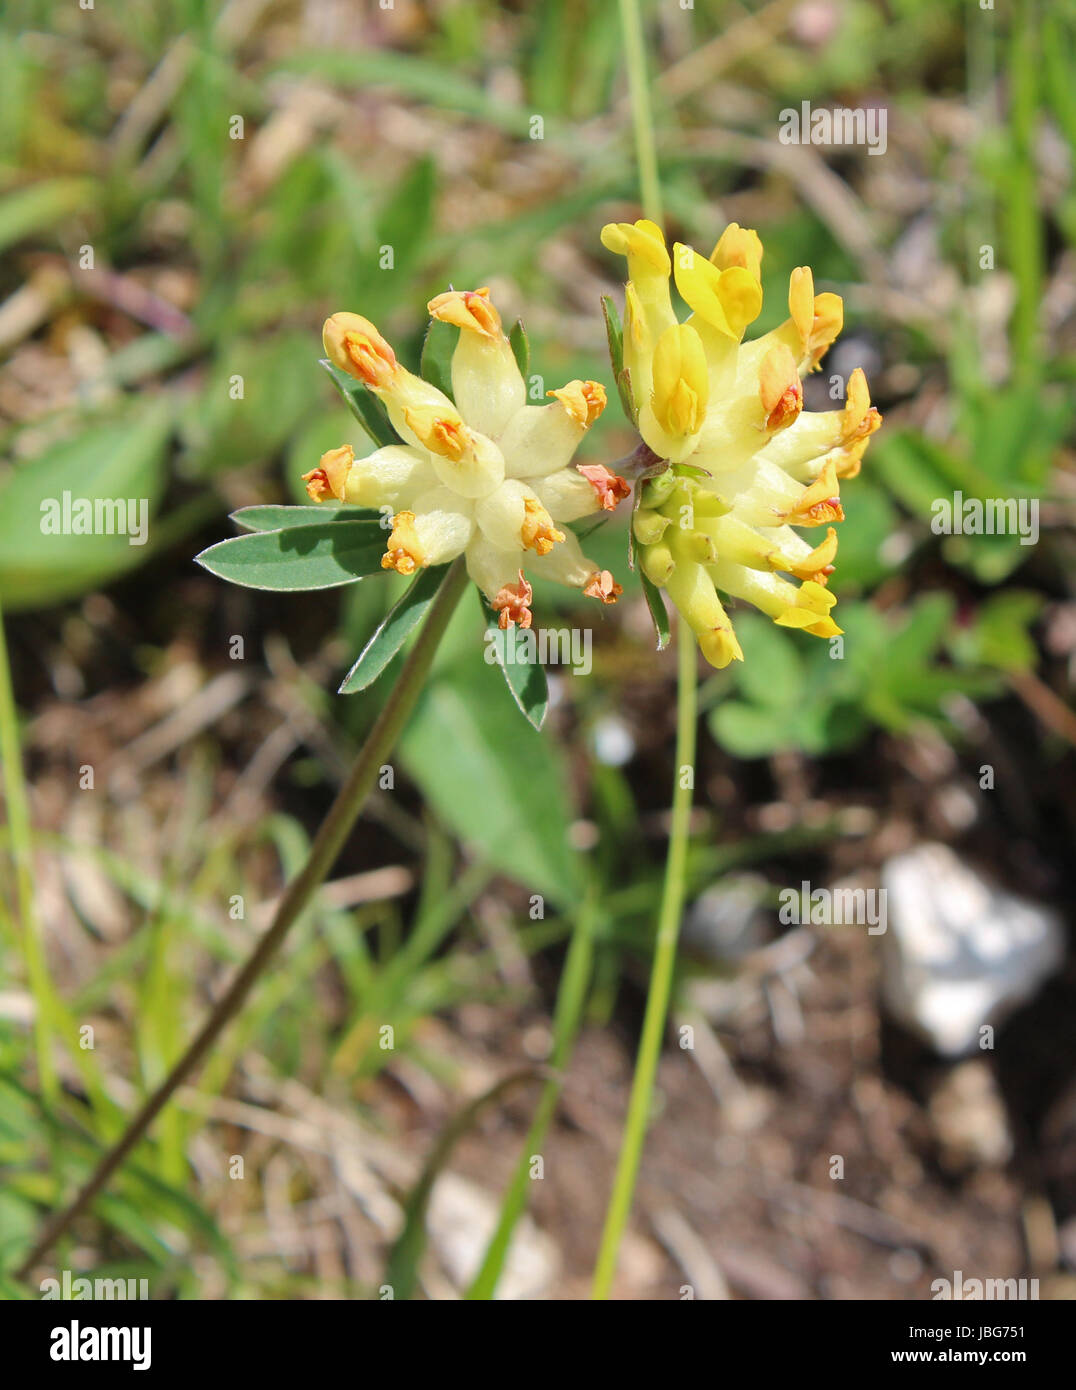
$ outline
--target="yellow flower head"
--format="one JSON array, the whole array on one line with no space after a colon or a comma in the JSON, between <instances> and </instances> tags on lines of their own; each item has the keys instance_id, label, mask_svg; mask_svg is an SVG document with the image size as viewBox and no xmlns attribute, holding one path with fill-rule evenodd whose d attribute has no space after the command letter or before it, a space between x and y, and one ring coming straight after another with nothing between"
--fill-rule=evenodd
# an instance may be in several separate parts
<instances>
[{"instance_id":1,"label":"yellow flower head","mask_svg":"<svg viewBox=\"0 0 1076 1390\"><path fill-rule=\"evenodd\" d=\"M841 632L831 613L836 600L826 587L838 551L835 523L844 519L839 481L858 473L869 438L882 424L860 369L849 378L844 408L818 413L805 411L802 378L816 367L843 326L843 304L835 293L816 294L811 269L799 266L789 276L789 318L769 334L744 342L744 331L762 310L761 242L756 232L731 223L707 259L679 243L669 257L660 228L649 222L611 224L602 230L603 245L628 259L623 350L626 383L644 443L670 467L642 484L632 525L641 567L649 581L666 589L711 664L721 668L744 657L718 591L752 603L779 624L827 638ZM668 282L671 276L690 313L682 324L673 311ZM825 538L813 546L796 529L824 527Z\"/></svg>"},{"instance_id":2,"label":"yellow flower head","mask_svg":"<svg viewBox=\"0 0 1076 1390\"><path fill-rule=\"evenodd\" d=\"M550 393L550 404L527 404L523 379L487 288L438 294L428 305L431 317L461 329L451 362L451 397L401 365L390 346L370 321L352 313L336 313L324 324L324 350L334 365L363 382L384 406L400 441L356 460L349 445L327 452L304 478L310 498L380 509L393 518L381 565L404 575L465 555L469 574L498 613L501 625L531 626L531 574L574 587L606 604L622 592L611 575L586 557L576 536L564 524L614 507L631 491L624 480L598 464L576 469L571 460L584 434L605 406L605 391L598 382L575 380Z\"/></svg>"}]
</instances>

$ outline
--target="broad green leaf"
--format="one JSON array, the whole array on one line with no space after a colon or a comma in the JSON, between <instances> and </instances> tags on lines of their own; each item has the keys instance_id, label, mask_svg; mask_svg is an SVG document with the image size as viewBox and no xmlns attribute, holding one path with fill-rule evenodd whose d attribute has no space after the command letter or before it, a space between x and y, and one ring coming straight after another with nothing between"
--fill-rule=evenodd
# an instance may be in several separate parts
<instances>
[{"instance_id":1,"label":"broad green leaf","mask_svg":"<svg viewBox=\"0 0 1076 1390\"><path fill-rule=\"evenodd\" d=\"M566 792L566 769L557 744L528 725L504 696L501 675L483 660L483 653L472 635L457 657L436 670L422 697L401 743L401 754L409 771L441 818L494 868L561 905L575 900L579 885L578 863L567 838L572 817Z\"/></svg>"},{"instance_id":2,"label":"broad green leaf","mask_svg":"<svg viewBox=\"0 0 1076 1390\"><path fill-rule=\"evenodd\" d=\"M447 565L422 569L402 596L385 617L339 687L338 694L353 694L368 688L382 673L429 611L447 570Z\"/></svg>"},{"instance_id":3,"label":"broad green leaf","mask_svg":"<svg viewBox=\"0 0 1076 1390\"><path fill-rule=\"evenodd\" d=\"M514 623L503 631L499 629L499 617L488 605L484 605L487 617L486 659L492 654L519 709L536 730L541 729L548 710L548 685L545 670L536 657L535 634L530 630L521 630Z\"/></svg>"},{"instance_id":4,"label":"broad green leaf","mask_svg":"<svg viewBox=\"0 0 1076 1390\"><path fill-rule=\"evenodd\" d=\"M384 406L361 382L342 371L327 359L319 359L319 364L328 374L350 410L376 445L380 447L402 443L392 426Z\"/></svg>"},{"instance_id":5,"label":"broad green leaf","mask_svg":"<svg viewBox=\"0 0 1076 1390\"><path fill-rule=\"evenodd\" d=\"M796 742L791 721L776 711L734 700L725 700L714 708L710 716L710 726L715 739L730 753L739 758L758 758L790 746Z\"/></svg>"},{"instance_id":6,"label":"broad green leaf","mask_svg":"<svg viewBox=\"0 0 1076 1390\"><path fill-rule=\"evenodd\" d=\"M141 564L151 550L154 538L151 519L164 488L166 447L171 425L170 404L159 399L139 405L110 424L93 426L75 438L49 447L42 455L19 463L0 485L0 602L10 610L47 605L92 589ZM93 534L64 534L84 522L93 528ZM136 544L143 520L150 522L145 533L149 543Z\"/></svg>"},{"instance_id":7,"label":"broad green leaf","mask_svg":"<svg viewBox=\"0 0 1076 1390\"><path fill-rule=\"evenodd\" d=\"M217 543L195 557L196 562L219 577L245 587L282 591L318 590L350 583L380 572L386 533L377 521L345 519L273 532L256 532Z\"/></svg>"},{"instance_id":8,"label":"broad green leaf","mask_svg":"<svg viewBox=\"0 0 1076 1390\"><path fill-rule=\"evenodd\" d=\"M342 507L335 509L330 505L310 505L257 504L238 509L229 518L248 531L266 532L349 520L379 522L379 514L368 509L352 507Z\"/></svg>"},{"instance_id":9,"label":"broad green leaf","mask_svg":"<svg viewBox=\"0 0 1076 1390\"><path fill-rule=\"evenodd\" d=\"M803 663L797 643L805 641L802 635L793 636L770 621L754 613L744 613L736 618L736 630L744 655L743 663L734 663L736 684L742 694L762 708L778 711L794 706L801 695L803 680Z\"/></svg>"}]
</instances>

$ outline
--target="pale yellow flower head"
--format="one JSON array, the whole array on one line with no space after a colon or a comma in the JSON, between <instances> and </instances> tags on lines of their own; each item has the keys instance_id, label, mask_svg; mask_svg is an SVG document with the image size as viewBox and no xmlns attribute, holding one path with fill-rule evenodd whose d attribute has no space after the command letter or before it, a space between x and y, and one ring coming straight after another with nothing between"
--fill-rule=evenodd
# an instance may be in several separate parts
<instances>
[{"instance_id":1,"label":"pale yellow flower head","mask_svg":"<svg viewBox=\"0 0 1076 1390\"><path fill-rule=\"evenodd\" d=\"M400 440L356 460L349 445L329 451L305 477L310 498L317 502L332 500L382 511L389 520L382 566L404 575L465 555L468 572L497 613L502 627L532 624L530 577L541 576L577 588L604 604L613 602L622 590L610 574L588 559L567 523L613 508L631 491L625 481L599 464L577 469L572 462L576 447L607 403L600 382L575 380L549 393L550 404L527 404L523 378L487 288L446 292L429 301L431 317L461 330L451 361L451 397L400 364L390 346L371 322L353 313L336 313L326 322L322 339L332 364L362 382L381 401Z\"/></svg>"}]
</instances>

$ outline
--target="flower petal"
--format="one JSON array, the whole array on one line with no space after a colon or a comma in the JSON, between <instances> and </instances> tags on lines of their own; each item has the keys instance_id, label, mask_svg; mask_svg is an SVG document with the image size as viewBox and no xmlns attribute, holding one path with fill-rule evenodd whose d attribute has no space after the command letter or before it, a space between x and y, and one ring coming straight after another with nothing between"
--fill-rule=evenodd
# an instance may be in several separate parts
<instances>
[{"instance_id":1,"label":"flower petal","mask_svg":"<svg viewBox=\"0 0 1076 1390\"><path fill-rule=\"evenodd\" d=\"M436 296L427 306L432 317L460 328L460 336L451 363L452 388L457 406L471 427L493 439L498 438L514 414L523 406L525 398L524 383L507 337L503 333L499 314L489 299L489 289L483 288L476 291L452 291Z\"/></svg>"},{"instance_id":2,"label":"flower petal","mask_svg":"<svg viewBox=\"0 0 1076 1390\"><path fill-rule=\"evenodd\" d=\"M516 478L539 478L569 465L585 430L576 416L559 399L547 406L526 405L514 415L500 438L499 445L504 456L506 476Z\"/></svg>"}]
</instances>

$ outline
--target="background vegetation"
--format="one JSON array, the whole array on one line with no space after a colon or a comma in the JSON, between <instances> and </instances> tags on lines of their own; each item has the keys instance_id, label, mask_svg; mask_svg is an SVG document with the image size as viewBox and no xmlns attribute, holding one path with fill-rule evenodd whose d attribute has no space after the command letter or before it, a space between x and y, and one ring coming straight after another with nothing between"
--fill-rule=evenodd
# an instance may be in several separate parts
<instances>
[{"instance_id":1,"label":"background vegetation","mask_svg":"<svg viewBox=\"0 0 1076 1390\"><path fill-rule=\"evenodd\" d=\"M597 239L603 221L636 215L637 193L615 6L602 0L367 4L131 0L121 10L14 1L0 50L0 435L0 596L8 646L0 670L6 821L0 832L0 1267L10 1269L173 1058L265 920L383 697L332 693L399 589L395 576L293 599L229 589L190 563L241 504L302 499L300 477L327 447L365 440L316 364L320 321L336 308L364 312L416 365L431 294L489 283L507 318L525 317L534 365L549 381L609 376L599 304L620 273ZM669 1058L619 1293L674 1298L685 1278L717 1296L922 1296L932 1269L1034 1270L1064 1284L1064 1224L1076 1210L1071 1158L1071 970L1012 1033L995 1077L1014 1143L1008 1162L956 1157L937 1121L938 1061L879 1015L874 944L846 930L781 934L773 909L780 885L875 873L886 856L922 836L949 841L1042 901L1071 901L1074 604L1072 394L1076 357L1075 17L1071 4L976 7L936 0L664 1L646 6L663 187L672 232L707 249L728 220L759 228L765 244L763 330L781 320L788 270L802 263L846 299L846 332L810 386L824 409L829 379L863 365L887 422L845 498L837 576L846 660L745 612L735 619L749 661L707 679L690 882L693 900L721 879L757 894L766 927L731 943L695 910L676 1006L705 1041ZM596 625L592 674L552 677L553 711L542 735L524 723L480 651L478 601L464 601L393 769L327 889L213 1059L56 1257L57 1268L149 1276L153 1297L375 1297L389 1267L396 1288L449 1298L471 1281L539 1098L535 1077L450 1122L508 1073L570 1059L560 1112L503 1291L575 1298L586 1290L625 1099L667 829L673 669L654 644L619 520L590 543L626 591ZM802 102L885 106L887 153L779 144L779 111ZM931 500L953 494L1039 498L1041 543L932 534ZM72 494L151 499L150 539L40 536L40 501ZM551 1017L568 941L586 934L573 976L584 1018L575 1052L570 1008ZM611 462L633 445L614 404L587 439L588 459ZM563 590L537 593L548 623L593 621ZM825 1163L834 1150L850 1157L844 1196L833 1198ZM441 1175L427 1209L419 1174L432 1152ZM1002 791L978 791L982 763L1004 770Z\"/></svg>"}]
</instances>

